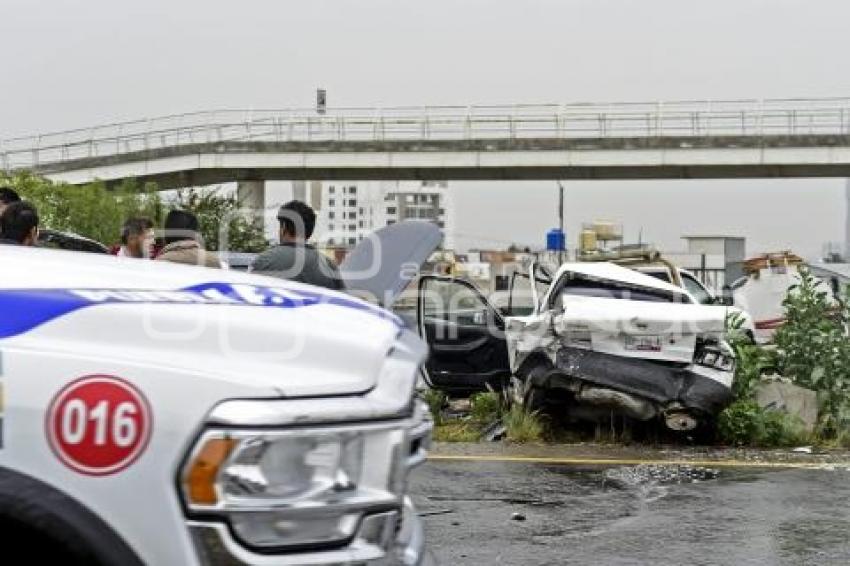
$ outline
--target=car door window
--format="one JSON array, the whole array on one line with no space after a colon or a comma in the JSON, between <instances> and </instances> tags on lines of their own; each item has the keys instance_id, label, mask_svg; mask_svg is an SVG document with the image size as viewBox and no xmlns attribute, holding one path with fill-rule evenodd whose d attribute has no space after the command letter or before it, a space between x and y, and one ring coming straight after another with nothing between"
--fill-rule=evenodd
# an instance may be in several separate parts
<instances>
[{"instance_id":1,"label":"car door window","mask_svg":"<svg viewBox=\"0 0 850 566\"><path fill-rule=\"evenodd\" d=\"M443 279L429 279L422 289L422 314L425 319L442 321L465 326L487 327L490 310L489 306L476 290L466 284L455 280Z\"/></svg>"},{"instance_id":2,"label":"car door window","mask_svg":"<svg viewBox=\"0 0 850 566\"><path fill-rule=\"evenodd\" d=\"M532 284L527 274L520 272L516 272L512 275L511 282L509 306L504 312L509 316L525 316L532 313L535 305L533 301Z\"/></svg>"},{"instance_id":3,"label":"car door window","mask_svg":"<svg viewBox=\"0 0 850 566\"><path fill-rule=\"evenodd\" d=\"M692 277L686 274L682 274L682 282L683 286L694 298L697 303L705 305L713 304L714 299L702 285Z\"/></svg>"}]
</instances>

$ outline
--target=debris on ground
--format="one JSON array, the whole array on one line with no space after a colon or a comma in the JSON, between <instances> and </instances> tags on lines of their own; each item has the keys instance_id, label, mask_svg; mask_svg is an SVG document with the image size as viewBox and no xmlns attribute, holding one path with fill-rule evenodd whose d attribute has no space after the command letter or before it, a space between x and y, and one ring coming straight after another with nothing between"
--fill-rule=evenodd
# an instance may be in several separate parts
<instances>
[{"instance_id":1,"label":"debris on ground","mask_svg":"<svg viewBox=\"0 0 850 566\"><path fill-rule=\"evenodd\" d=\"M797 447L792 450L792 452L797 453L808 454L812 454L813 450L811 446L800 446L802 447Z\"/></svg>"},{"instance_id":2,"label":"debris on ground","mask_svg":"<svg viewBox=\"0 0 850 566\"><path fill-rule=\"evenodd\" d=\"M511 520L516 521L524 521L526 520L526 516L522 513L514 512L511 516Z\"/></svg>"},{"instance_id":3,"label":"debris on ground","mask_svg":"<svg viewBox=\"0 0 850 566\"><path fill-rule=\"evenodd\" d=\"M482 434L483 439L488 442L494 442L503 440L505 437L508 430L501 420L492 423L485 428Z\"/></svg>"},{"instance_id":4,"label":"debris on ground","mask_svg":"<svg viewBox=\"0 0 850 566\"><path fill-rule=\"evenodd\" d=\"M437 509L439 510L423 511L417 514L421 517L425 517L439 515L449 514L454 513L454 509Z\"/></svg>"},{"instance_id":5,"label":"debris on ground","mask_svg":"<svg viewBox=\"0 0 850 566\"><path fill-rule=\"evenodd\" d=\"M448 405L447 410L450 414L465 415L469 414L471 410L471 403L469 397L465 398L457 398L448 400Z\"/></svg>"}]
</instances>

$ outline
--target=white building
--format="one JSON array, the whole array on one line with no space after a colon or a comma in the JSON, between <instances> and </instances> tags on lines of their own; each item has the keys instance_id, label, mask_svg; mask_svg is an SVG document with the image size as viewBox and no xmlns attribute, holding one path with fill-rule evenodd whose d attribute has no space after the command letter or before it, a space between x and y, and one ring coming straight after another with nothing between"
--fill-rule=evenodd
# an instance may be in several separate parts
<instances>
[{"instance_id":1,"label":"white building","mask_svg":"<svg viewBox=\"0 0 850 566\"><path fill-rule=\"evenodd\" d=\"M447 182L435 183L413 181L379 182L326 181L322 182L302 182L293 184L293 198L309 203L317 212L317 223L313 239L318 245L351 247L376 229L404 220L418 220L434 222L443 229L446 236L442 247L452 249L453 214Z\"/></svg>"}]
</instances>

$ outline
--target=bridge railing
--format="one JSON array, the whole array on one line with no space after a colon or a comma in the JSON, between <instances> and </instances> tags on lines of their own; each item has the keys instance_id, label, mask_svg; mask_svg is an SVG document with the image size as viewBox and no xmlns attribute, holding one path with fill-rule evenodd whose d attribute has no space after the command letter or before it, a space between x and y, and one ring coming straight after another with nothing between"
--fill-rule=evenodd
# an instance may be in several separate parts
<instances>
[{"instance_id":1,"label":"bridge railing","mask_svg":"<svg viewBox=\"0 0 850 566\"><path fill-rule=\"evenodd\" d=\"M513 139L534 138L622 138L740 136L792 136L822 134L847 135L850 131L850 98L811 99L653 102L597 104L593 103L492 106L451 106L330 109L322 115L312 109L224 110L188 113L24 137L0 140L0 168L7 170L42 167L92 157L116 157L189 145L222 142L356 142Z\"/></svg>"}]
</instances>

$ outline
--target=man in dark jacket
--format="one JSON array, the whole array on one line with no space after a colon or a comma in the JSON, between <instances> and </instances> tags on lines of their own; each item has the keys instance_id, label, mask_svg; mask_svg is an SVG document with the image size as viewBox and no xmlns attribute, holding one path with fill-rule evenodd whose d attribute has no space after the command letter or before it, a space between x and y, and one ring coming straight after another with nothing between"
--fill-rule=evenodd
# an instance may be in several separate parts
<instances>
[{"instance_id":1,"label":"man in dark jacket","mask_svg":"<svg viewBox=\"0 0 850 566\"><path fill-rule=\"evenodd\" d=\"M344 290L344 285L337 267L332 261L307 242L312 235L317 217L311 207L300 201L291 201L281 207L278 213L280 244L265 251L254 260L250 270L255 273L273 276L337 290Z\"/></svg>"},{"instance_id":2,"label":"man in dark jacket","mask_svg":"<svg viewBox=\"0 0 850 566\"><path fill-rule=\"evenodd\" d=\"M0 215L3 211L8 205L21 200L20 197L16 191L10 187L0 187Z\"/></svg>"},{"instance_id":3,"label":"man in dark jacket","mask_svg":"<svg viewBox=\"0 0 850 566\"><path fill-rule=\"evenodd\" d=\"M38 230L39 218L35 207L27 201L16 201L6 206L0 216L0 243L13 245L34 246L38 239Z\"/></svg>"}]
</instances>

